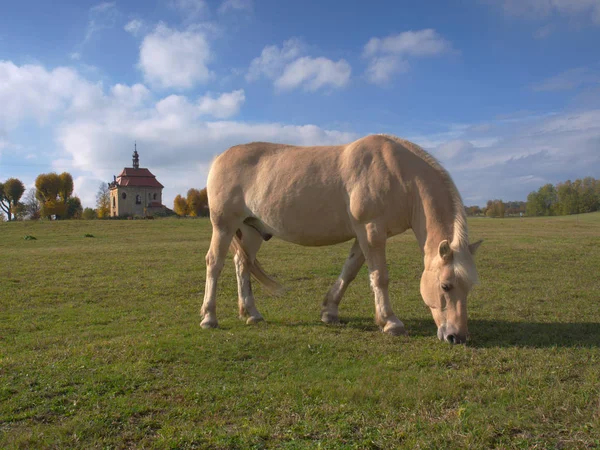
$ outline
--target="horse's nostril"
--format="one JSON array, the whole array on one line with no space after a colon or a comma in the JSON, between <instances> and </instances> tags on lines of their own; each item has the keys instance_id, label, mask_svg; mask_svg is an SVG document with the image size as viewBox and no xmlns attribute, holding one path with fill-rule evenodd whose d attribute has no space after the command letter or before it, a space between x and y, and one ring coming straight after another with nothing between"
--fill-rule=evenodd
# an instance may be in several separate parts
<instances>
[{"instance_id":1,"label":"horse's nostril","mask_svg":"<svg viewBox=\"0 0 600 450\"><path fill-rule=\"evenodd\" d=\"M446 338L449 343L454 344L456 342L455 335L453 334L451 334L446 337Z\"/></svg>"}]
</instances>

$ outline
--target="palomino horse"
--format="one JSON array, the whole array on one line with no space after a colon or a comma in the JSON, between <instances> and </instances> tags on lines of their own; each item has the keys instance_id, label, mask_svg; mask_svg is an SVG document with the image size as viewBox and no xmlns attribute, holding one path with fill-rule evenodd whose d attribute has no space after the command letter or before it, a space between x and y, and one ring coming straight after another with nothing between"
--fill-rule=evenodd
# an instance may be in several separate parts
<instances>
[{"instance_id":1,"label":"palomino horse","mask_svg":"<svg viewBox=\"0 0 600 450\"><path fill-rule=\"evenodd\" d=\"M338 323L338 306L345 291L366 260L368 266L370 282L375 297L375 319L382 331L394 335L406 334L404 324L394 315L389 298L385 248L387 238L412 228L424 255L424 269L420 284L421 297L430 309L438 329L438 338L453 343L465 343L467 335L467 295L477 280L477 272L472 256L481 242L469 245L464 206L451 177L432 156L413 143L392 136L370 135L347 145L303 147L259 142L232 147L216 158L210 170L207 186L213 232L209 250L206 256L207 270L205 297L201 311L203 328L217 327L216 296L217 283L229 246L233 250L238 286L240 318L247 317L247 324L264 320L256 307L251 287L250 274L272 291L280 286L262 270L255 257L262 243L274 235L286 241L307 246L330 245L355 240L339 277L326 295L322 309L322 322Z\"/></svg>"}]
</instances>

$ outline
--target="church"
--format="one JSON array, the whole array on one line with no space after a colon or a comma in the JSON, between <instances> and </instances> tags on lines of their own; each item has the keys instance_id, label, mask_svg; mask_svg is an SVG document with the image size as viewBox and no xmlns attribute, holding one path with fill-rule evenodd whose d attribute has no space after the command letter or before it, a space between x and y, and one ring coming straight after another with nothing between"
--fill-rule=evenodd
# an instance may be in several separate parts
<instances>
[{"instance_id":1,"label":"church","mask_svg":"<svg viewBox=\"0 0 600 450\"><path fill-rule=\"evenodd\" d=\"M114 177L114 181L109 184L110 196L110 217L118 217L137 216L146 217L167 212L166 208L162 203L162 192L163 186L148 169L139 167L139 155L137 151L137 144L134 144L133 167L125 167L118 176Z\"/></svg>"}]
</instances>

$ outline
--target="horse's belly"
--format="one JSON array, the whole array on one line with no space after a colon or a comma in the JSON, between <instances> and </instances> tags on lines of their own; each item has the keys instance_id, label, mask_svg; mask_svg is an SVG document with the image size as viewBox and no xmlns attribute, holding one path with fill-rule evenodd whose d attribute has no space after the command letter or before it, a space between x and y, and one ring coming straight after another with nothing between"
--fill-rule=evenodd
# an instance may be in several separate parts
<instances>
[{"instance_id":1,"label":"horse's belly","mask_svg":"<svg viewBox=\"0 0 600 450\"><path fill-rule=\"evenodd\" d=\"M254 209L254 216L263 223L267 232L286 241L306 246L318 246L335 244L347 241L355 236L345 206L336 208L319 207L319 205L293 207L293 205L287 205L292 207L266 210L259 207Z\"/></svg>"}]
</instances>

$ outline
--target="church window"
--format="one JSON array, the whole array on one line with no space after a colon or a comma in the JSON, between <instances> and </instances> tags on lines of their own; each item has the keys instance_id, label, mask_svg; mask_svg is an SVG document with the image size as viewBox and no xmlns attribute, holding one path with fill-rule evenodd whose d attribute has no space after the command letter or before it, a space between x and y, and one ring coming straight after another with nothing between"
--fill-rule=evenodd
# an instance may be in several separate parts
<instances>
[{"instance_id":1,"label":"church window","mask_svg":"<svg viewBox=\"0 0 600 450\"><path fill-rule=\"evenodd\" d=\"M138 195L136 195L136 204L141 204L141 197L138 193Z\"/></svg>"},{"instance_id":2,"label":"church window","mask_svg":"<svg viewBox=\"0 0 600 450\"><path fill-rule=\"evenodd\" d=\"M157 199L157 195L155 192L153 195L153 200L156 200Z\"/></svg>"},{"instance_id":3,"label":"church window","mask_svg":"<svg viewBox=\"0 0 600 450\"><path fill-rule=\"evenodd\" d=\"M125 200L127 196L125 192L123 192L122 195L122 199Z\"/></svg>"}]
</instances>

